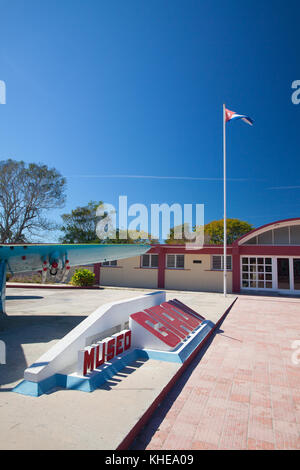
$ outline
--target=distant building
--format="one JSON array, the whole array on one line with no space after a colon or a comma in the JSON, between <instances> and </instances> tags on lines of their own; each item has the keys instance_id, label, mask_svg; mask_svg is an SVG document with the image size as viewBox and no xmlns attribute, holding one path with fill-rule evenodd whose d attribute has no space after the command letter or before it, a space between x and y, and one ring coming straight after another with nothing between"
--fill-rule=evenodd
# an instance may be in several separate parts
<instances>
[{"instance_id":1,"label":"distant building","mask_svg":"<svg viewBox=\"0 0 300 470\"><path fill-rule=\"evenodd\" d=\"M184 245L164 245L153 245L149 252L140 257L135 257L122 260L106 262L95 266L96 277L101 285L185 290L215 292L223 292L223 245L204 245L202 249L194 250L186 250ZM286 293L300 293L300 218L294 218L270 223L253 230L228 246L227 255L227 263L228 275L227 284L228 292L272 291Z\"/></svg>"}]
</instances>

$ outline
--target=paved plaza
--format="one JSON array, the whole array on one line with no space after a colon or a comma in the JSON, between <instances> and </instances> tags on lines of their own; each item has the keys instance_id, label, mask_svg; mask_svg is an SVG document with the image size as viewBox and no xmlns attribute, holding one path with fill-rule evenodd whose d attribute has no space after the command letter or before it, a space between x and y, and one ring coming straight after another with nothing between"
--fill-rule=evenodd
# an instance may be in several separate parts
<instances>
[{"instance_id":1,"label":"paved plaza","mask_svg":"<svg viewBox=\"0 0 300 470\"><path fill-rule=\"evenodd\" d=\"M168 396L154 414L146 426L136 439L132 448L153 450L162 449L300 449L300 355L292 347L294 340L300 340L300 299L293 298L271 297L240 296L209 343L189 367ZM292 359L293 352L297 363L297 356L299 364L293 364Z\"/></svg>"},{"instance_id":2,"label":"paved plaza","mask_svg":"<svg viewBox=\"0 0 300 470\"><path fill-rule=\"evenodd\" d=\"M108 288L91 290L55 289L31 288L7 288L7 318L1 323L0 337L7 344L7 358L6 365L0 365L0 449L116 449L166 386L181 365L152 360L136 361L125 368L92 393L86 393L74 390L58 389L38 397L33 397L12 393L12 389L23 379L24 369L34 362L61 338L98 307L108 302L135 297L150 292L149 290ZM225 300L221 294L167 291L167 299L177 298L204 315L208 319L216 322L236 297L231 295Z\"/></svg>"},{"instance_id":3,"label":"paved plaza","mask_svg":"<svg viewBox=\"0 0 300 470\"><path fill-rule=\"evenodd\" d=\"M300 337L300 298L294 298L239 295L236 301L219 328L189 366L134 441L131 449L300 449L300 363L300 354L292 347ZM160 364L155 370L150 362L134 364L105 387L90 394L69 390L61 390L36 398L11 393L12 388L22 380L24 369L33 362L100 305L112 301L135 297L151 291L140 289L124 289L110 288L91 290L39 289L32 287L7 289L7 319L1 324L0 337L7 342L7 364L0 367L0 449L90 449L113 448L118 437L110 423L115 420L128 421L128 412L133 414L137 404L142 403L145 396L150 402L157 392L152 380L161 380ZM167 291L167 299L177 298L215 322L236 296L224 300L222 294ZM104 417L103 410L109 408L111 400L119 402L119 410ZM129 405L129 400L134 393L136 401Z\"/></svg>"}]
</instances>

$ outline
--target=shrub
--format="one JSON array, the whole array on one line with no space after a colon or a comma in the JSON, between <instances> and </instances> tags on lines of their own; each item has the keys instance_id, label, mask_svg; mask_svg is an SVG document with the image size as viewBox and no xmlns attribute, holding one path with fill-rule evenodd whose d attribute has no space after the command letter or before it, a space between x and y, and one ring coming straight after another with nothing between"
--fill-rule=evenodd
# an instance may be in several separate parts
<instances>
[{"instance_id":1,"label":"shrub","mask_svg":"<svg viewBox=\"0 0 300 470\"><path fill-rule=\"evenodd\" d=\"M87 269L76 269L75 272L72 277L70 283L75 286L82 286L82 287L86 286L90 286L94 285L95 281L95 274L90 271Z\"/></svg>"}]
</instances>

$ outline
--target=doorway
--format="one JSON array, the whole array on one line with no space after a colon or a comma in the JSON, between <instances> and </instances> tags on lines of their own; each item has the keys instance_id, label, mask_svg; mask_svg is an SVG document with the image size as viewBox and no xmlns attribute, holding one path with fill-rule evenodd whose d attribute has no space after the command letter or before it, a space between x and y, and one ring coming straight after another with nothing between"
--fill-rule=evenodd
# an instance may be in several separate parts
<instances>
[{"instance_id":1,"label":"doorway","mask_svg":"<svg viewBox=\"0 0 300 470\"><path fill-rule=\"evenodd\" d=\"M293 267L294 285L294 290L299 290L300 292L300 258L294 258L293 261Z\"/></svg>"},{"instance_id":2,"label":"doorway","mask_svg":"<svg viewBox=\"0 0 300 470\"><path fill-rule=\"evenodd\" d=\"M277 275L278 289L281 290L290 290L290 271L289 258L277 258Z\"/></svg>"}]
</instances>

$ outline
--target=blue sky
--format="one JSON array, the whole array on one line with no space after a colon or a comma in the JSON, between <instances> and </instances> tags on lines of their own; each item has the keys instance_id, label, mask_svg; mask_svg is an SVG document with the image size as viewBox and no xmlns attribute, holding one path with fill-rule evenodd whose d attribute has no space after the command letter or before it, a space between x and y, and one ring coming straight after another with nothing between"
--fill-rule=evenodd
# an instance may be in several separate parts
<instances>
[{"instance_id":1,"label":"blue sky","mask_svg":"<svg viewBox=\"0 0 300 470\"><path fill-rule=\"evenodd\" d=\"M238 1L152 0L107 1L97 0L0 0L0 79L5 81L7 89L7 105L0 105L0 158L44 163L59 170L68 179L67 204L63 210L54 211L52 215L59 223L59 215L91 200L100 200L117 205L118 195L128 195L128 204L137 203L201 203L205 203L205 223L223 217L222 157L222 104L239 113L249 114L255 121L253 128L238 120L227 126L228 216L246 220L256 226L279 219L300 216L300 105L291 104L292 82L300 78L299 2L265 1L242 2Z\"/></svg>"}]
</instances>

